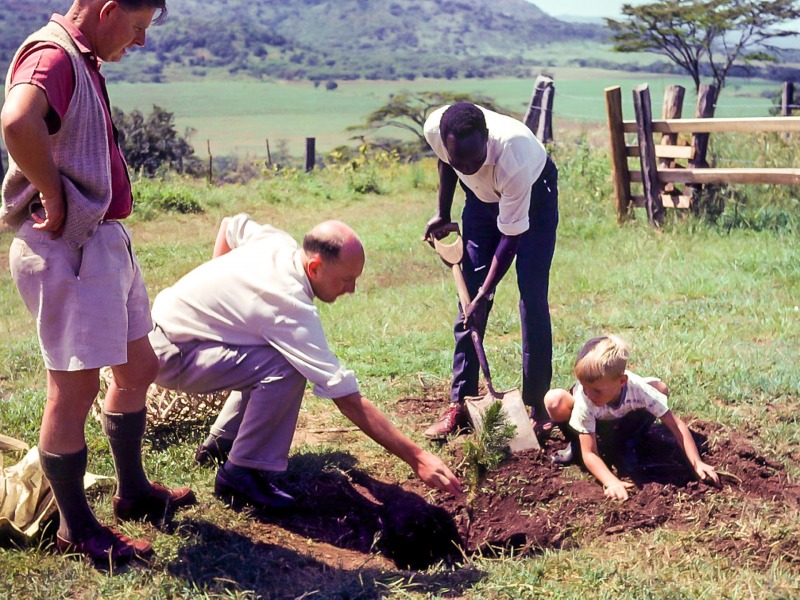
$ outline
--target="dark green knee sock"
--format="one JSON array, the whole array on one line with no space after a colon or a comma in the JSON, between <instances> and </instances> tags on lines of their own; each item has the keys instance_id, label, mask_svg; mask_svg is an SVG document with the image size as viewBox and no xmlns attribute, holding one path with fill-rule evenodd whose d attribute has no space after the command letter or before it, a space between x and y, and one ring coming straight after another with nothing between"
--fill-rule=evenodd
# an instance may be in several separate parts
<instances>
[{"instance_id":1,"label":"dark green knee sock","mask_svg":"<svg viewBox=\"0 0 800 600\"><path fill-rule=\"evenodd\" d=\"M49 453L40 449L39 453L41 467L51 486L60 514L59 536L66 540L75 541L81 538L87 532L94 530L100 526L88 504L84 486L84 477L87 465L87 450L85 446L81 451L71 454L57 454Z\"/></svg>"},{"instance_id":2,"label":"dark green knee sock","mask_svg":"<svg viewBox=\"0 0 800 600\"><path fill-rule=\"evenodd\" d=\"M151 485L143 470L141 447L146 425L146 409L133 413L111 413L103 411L102 416L103 431L108 438L115 466L117 478L117 496L130 499L138 497L146 493L151 489Z\"/></svg>"}]
</instances>

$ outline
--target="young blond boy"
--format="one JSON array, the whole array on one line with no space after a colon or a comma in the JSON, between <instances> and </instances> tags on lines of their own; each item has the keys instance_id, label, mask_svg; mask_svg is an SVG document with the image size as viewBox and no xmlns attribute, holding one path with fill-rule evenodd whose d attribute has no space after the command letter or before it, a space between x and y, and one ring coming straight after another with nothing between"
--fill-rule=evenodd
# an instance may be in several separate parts
<instances>
[{"instance_id":1,"label":"young blond boy","mask_svg":"<svg viewBox=\"0 0 800 600\"><path fill-rule=\"evenodd\" d=\"M672 413L667 404L668 386L656 378L643 378L626 370L629 353L626 343L617 336L609 335L588 340L578 355L574 368L577 383L570 390L552 389L545 395L545 407L550 417L564 432L570 443L569 447L553 456L554 462L565 463L571 461L579 451L585 467L603 484L605 495L613 499L626 500L633 483L621 481L608 467L598 452L598 433L604 451L619 455L621 470L633 471L638 465L634 447L640 442L655 419L659 419L672 433L698 477L702 480L719 484L719 478L713 467L702 461L696 445L686 424Z\"/></svg>"}]
</instances>

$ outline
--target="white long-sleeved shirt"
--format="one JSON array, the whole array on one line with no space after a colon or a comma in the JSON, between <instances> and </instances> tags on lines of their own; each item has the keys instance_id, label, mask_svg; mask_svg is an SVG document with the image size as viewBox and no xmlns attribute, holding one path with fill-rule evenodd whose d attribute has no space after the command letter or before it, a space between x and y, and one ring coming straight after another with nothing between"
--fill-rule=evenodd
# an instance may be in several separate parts
<instances>
[{"instance_id":1,"label":"white long-sleeved shirt","mask_svg":"<svg viewBox=\"0 0 800 600\"><path fill-rule=\"evenodd\" d=\"M478 106L484 113L488 130L487 157L482 167L474 175L466 175L456 170L457 177L482 201L488 203L499 203L498 230L505 235L516 236L528 230L531 189L543 170L547 159L547 151L526 125L515 119ZM431 113L424 125L424 136L438 158L449 165L449 159L439 128L442 115L450 105L446 105Z\"/></svg>"},{"instance_id":2,"label":"white long-sleeved shirt","mask_svg":"<svg viewBox=\"0 0 800 600\"><path fill-rule=\"evenodd\" d=\"M290 235L269 225L259 225L244 213L229 219L225 237L231 251L199 266L180 279L176 284L158 294L154 302L152 312L153 318L174 344L195 340L212 341L241 346L269 344L279 351L297 370L313 384L315 395L325 398L339 398L358 391L358 383L353 371L344 369L328 345L317 309L313 302L314 294L302 264L302 249Z\"/></svg>"}]
</instances>

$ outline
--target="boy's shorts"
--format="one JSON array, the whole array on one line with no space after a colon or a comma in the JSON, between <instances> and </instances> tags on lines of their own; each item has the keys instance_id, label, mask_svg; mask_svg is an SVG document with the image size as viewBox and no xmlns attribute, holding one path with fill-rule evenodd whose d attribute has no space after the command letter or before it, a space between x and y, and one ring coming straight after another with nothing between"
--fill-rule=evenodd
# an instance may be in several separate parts
<instances>
[{"instance_id":1,"label":"boy's shorts","mask_svg":"<svg viewBox=\"0 0 800 600\"><path fill-rule=\"evenodd\" d=\"M147 336L152 326L148 297L138 262L132 249L128 230L118 221L106 221L100 224L91 238L78 250L71 248L60 238L52 240L49 233L33 229L34 220L30 219L23 223L11 245L10 264L12 276L27 307L36 320L37 330L46 369L56 371L77 371L127 363L127 343Z\"/></svg>"}]
</instances>

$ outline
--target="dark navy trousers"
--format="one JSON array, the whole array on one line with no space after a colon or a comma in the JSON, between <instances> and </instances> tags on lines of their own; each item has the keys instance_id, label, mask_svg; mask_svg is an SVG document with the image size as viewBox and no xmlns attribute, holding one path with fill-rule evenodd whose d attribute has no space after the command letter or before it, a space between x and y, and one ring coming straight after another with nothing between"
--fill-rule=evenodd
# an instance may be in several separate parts
<instances>
[{"instance_id":1,"label":"dark navy trousers","mask_svg":"<svg viewBox=\"0 0 800 600\"><path fill-rule=\"evenodd\" d=\"M558 170L549 157L545 168L531 189L530 227L521 237L516 257L516 273L520 298L519 302L522 340L523 401L533 407L538 418L547 416L543 405L544 394L549 390L552 376L552 333L548 301L549 275L555 247L558 221ZM470 297L474 297L485 279L501 237L497 224L500 205L481 202L470 189L462 183L467 198L462 215L462 236L466 247L462 267ZM464 328L459 304L459 316L454 327L455 346L451 398L452 402L462 402L467 396L478 396L479 365L469 331ZM486 308L491 311L491 300Z\"/></svg>"}]
</instances>

